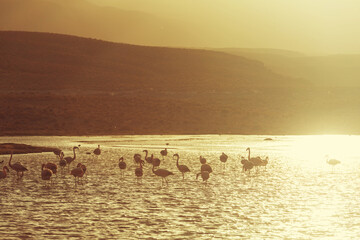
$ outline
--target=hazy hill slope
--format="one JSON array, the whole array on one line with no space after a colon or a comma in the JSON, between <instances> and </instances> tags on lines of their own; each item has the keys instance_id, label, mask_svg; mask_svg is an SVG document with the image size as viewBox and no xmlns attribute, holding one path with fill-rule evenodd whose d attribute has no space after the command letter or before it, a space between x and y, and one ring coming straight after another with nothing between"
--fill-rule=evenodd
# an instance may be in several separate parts
<instances>
[{"instance_id":1,"label":"hazy hill slope","mask_svg":"<svg viewBox=\"0 0 360 240\"><path fill-rule=\"evenodd\" d=\"M360 87L359 77L360 79L360 55L336 55L314 56L309 56L295 52L278 50L258 49L240 49L242 48L234 49L229 48L227 49L218 49L221 51L245 57L263 62L265 66L280 74L295 78L306 79L314 85L324 87Z\"/></svg>"},{"instance_id":2,"label":"hazy hill slope","mask_svg":"<svg viewBox=\"0 0 360 240\"><path fill-rule=\"evenodd\" d=\"M0 30L32 31L51 32L97 38L112 41L129 43L134 44L164 46L194 46L193 42L195 32L190 32L175 21L168 19L163 19L143 12L127 11L116 8L98 6L85 0L0 0Z\"/></svg>"},{"instance_id":3,"label":"hazy hill slope","mask_svg":"<svg viewBox=\"0 0 360 240\"><path fill-rule=\"evenodd\" d=\"M224 90L231 91L245 87L286 87L303 85L303 82L295 82L274 73L265 68L261 62L223 53L204 50L183 49L151 47L112 43L108 42L65 35L42 33L18 32L11 32L1 31L0 36L0 85L3 90L9 89L18 90L54 90L69 89L92 90L106 90L113 91L136 88L180 91L185 90L199 91L206 90Z\"/></svg>"}]
</instances>

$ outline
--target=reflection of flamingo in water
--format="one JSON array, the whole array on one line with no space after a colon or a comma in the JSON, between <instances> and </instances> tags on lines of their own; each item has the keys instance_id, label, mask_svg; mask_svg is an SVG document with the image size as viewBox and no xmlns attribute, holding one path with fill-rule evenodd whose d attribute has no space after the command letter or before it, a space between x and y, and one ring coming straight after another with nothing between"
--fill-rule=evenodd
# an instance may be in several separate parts
<instances>
[{"instance_id":1,"label":"reflection of flamingo in water","mask_svg":"<svg viewBox=\"0 0 360 240\"><path fill-rule=\"evenodd\" d=\"M18 178L22 178L24 174L24 170L25 171L29 170L20 163L21 162L16 162L15 164L11 164L11 160L12 160L13 153L12 152L9 160L9 164L10 168L16 171L17 172L17 176ZM21 173L21 175L18 174Z\"/></svg>"},{"instance_id":2,"label":"reflection of flamingo in water","mask_svg":"<svg viewBox=\"0 0 360 240\"><path fill-rule=\"evenodd\" d=\"M178 155L177 153L173 155L173 159L175 156L177 159L176 165L177 165L178 170L182 173L183 179L184 181L184 175L186 172L190 172L189 168L185 165L179 165L179 153Z\"/></svg>"},{"instance_id":3,"label":"reflection of flamingo in water","mask_svg":"<svg viewBox=\"0 0 360 240\"><path fill-rule=\"evenodd\" d=\"M125 176L124 175L124 171L126 168L126 163L124 162L124 158L122 157L119 159L119 163L118 163L121 173L121 177Z\"/></svg>"},{"instance_id":4,"label":"reflection of flamingo in water","mask_svg":"<svg viewBox=\"0 0 360 240\"><path fill-rule=\"evenodd\" d=\"M164 181L166 182L167 185L168 183L168 182L166 178L167 177L170 175L173 175L173 173L165 169L160 169L154 170L154 166L155 168L154 164L152 170L155 175L162 177L162 186Z\"/></svg>"},{"instance_id":5,"label":"reflection of flamingo in water","mask_svg":"<svg viewBox=\"0 0 360 240\"><path fill-rule=\"evenodd\" d=\"M9 168L6 166L4 166L2 171L0 171L0 179L2 179L6 178L7 174L8 171L9 173Z\"/></svg>"}]
</instances>

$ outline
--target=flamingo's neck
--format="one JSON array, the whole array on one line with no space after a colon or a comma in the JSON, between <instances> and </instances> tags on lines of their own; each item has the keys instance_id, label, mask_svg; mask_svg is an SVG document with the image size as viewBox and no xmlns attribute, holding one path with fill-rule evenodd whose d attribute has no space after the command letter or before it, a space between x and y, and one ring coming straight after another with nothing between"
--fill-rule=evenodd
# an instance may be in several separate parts
<instances>
[{"instance_id":1,"label":"flamingo's neck","mask_svg":"<svg viewBox=\"0 0 360 240\"><path fill-rule=\"evenodd\" d=\"M11 152L11 155L9 161L9 166L12 167L11 161L12 159L13 154Z\"/></svg>"},{"instance_id":2,"label":"flamingo's neck","mask_svg":"<svg viewBox=\"0 0 360 240\"><path fill-rule=\"evenodd\" d=\"M250 160L250 148L247 149L248 153L248 160Z\"/></svg>"},{"instance_id":3,"label":"flamingo's neck","mask_svg":"<svg viewBox=\"0 0 360 240\"><path fill-rule=\"evenodd\" d=\"M179 160L179 156L175 156L177 157L177 161L176 164L178 168L179 166L179 162L178 164Z\"/></svg>"},{"instance_id":4,"label":"flamingo's neck","mask_svg":"<svg viewBox=\"0 0 360 240\"><path fill-rule=\"evenodd\" d=\"M76 155L75 148L73 148L74 158L75 161Z\"/></svg>"}]
</instances>

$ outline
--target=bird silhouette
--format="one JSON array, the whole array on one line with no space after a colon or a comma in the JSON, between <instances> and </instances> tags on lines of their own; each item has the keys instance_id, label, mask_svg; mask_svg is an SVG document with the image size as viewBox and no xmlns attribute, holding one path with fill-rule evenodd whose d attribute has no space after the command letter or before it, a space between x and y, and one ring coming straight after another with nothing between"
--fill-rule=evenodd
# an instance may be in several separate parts
<instances>
[{"instance_id":1,"label":"bird silhouette","mask_svg":"<svg viewBox=\"0 0 360 240\"><path fill-rule=\"evenodd\" d=\"M6 178L7 174L8 171L9 173L9 168L6 166L4 166L2 171L0 171L0 179L2 179Z\"/></svg>"},{"instance_id":2,"label":"bird silhouette","mask_svg":"<svg viewBox=\"0 0 360 240\"><path fill-rule=\"evenodd\" d=\"M184 181L184 175L186 172L190 172L190 169L185 165L179 165L179 153L178 155L177 153L173 155L173 158L176 158L177 162L176 160L176 165L179 171L182 173L183 179Z\"/></svg>"},{"instance_id":3,"label":"bird silhouette","mask_svg":"<svg viewBox=\"0 0 360 240\"><path fill-rule=\"evenodd\" d=\"M119 166L121 173L121 177L125 176L124 175L124 171L126 168L126 162L125 164L124 159L125 158L121 157L119 159L118 167Z\"/></svg>"},{"instance_id":4,"label":"bird silhouette","mask_svg":"<svg viewBox=\"0 0 360 240\"><path fill-rule=\"evenodd\" d=\"M98 145L98 147L92 152L97 156L99 156L101 153L100 145Z\"/></svg>"},{"instance_id":5,"label":"bird silhouette","mask_svg":"<svg viewBox=\"0 0 360 240\"><path fill-rule=\"evenodd\" d=\"M45 164L45 168L48 169L49 169L53 172L51 173L56 175L57 173L57 165L54 163L49 162Z\"/></svg>"},{"instance_id":6,"label":"bird silhouette","mask_svg":"<svg viewBox=\"0 0 360 240\"><path fill-rule=\"evenodd\" d=\"M265 159L262 159L261 167L262 166L264 166L266 170L266 167L268 163L269 158L267 155Z\"/></svg>"},{"instance_id":7,"label":"bird silhouette","mask_svg":"<svg viewBox=\"0 0 360 240\"><path fill-rule=\"evenodd\" d=\"M262 161L263 160L259 157L255 157L251 158L250 155L250 148L247 148L246 151L248 151L248 161L252 162L254 167L256 167L257 170L260 165L261 167Z\"/></svg>"},{"instance_id":8,"label":"bird silhouette","mask_svg":"<svg viewBox=\"0 0 360 240\"><path fill-rule=\"evenodd\" d=\"M170 175L173 175L173 173L165 169L159 169L155 170L154 168L156 167L153 164L152 171L153 173L158 176L162 178L162 186L164 181L165 181L168 186L168 182L166 178L167 177Z\"/></svg>"},{"instance_id":9,"label":"bird silhouette","mask_svg":"<svg viewBox=\"0 0 360 240\"><path fill-rule=\"evenodd\" d=\"M59 165L61 169L62 174L64 170L64 169L67 164L66 160L64 158L64 154L62 151L59 156Z\"/></svg>"},{"instance_id":10,"label":"bird silhouette","mask_svg":"<svg viewBox=\"0 0 360 240\"><path fill-rule=\"evenodd\" d=\"M196 175L196 179L198 179L199 176L201 176L203 180L203 183L204 181L207 185L207 180L209 179L210 175L210 173L206 171L202 171Z\"/></svg>"},{"instance_id":11,"label":"bird silhouette","mask_svg":"<svg viewBox=\"0 0 360 240\"><path fill-rule=\"evenodd\" d=\"M167 156L168 152L166 147L165 149L160 151L160 153L162 156L162 157L164 161L164 157Z\"/></svg>"},{"instance_id":12,"label":"bird silhouette","mask_svg":"<svg viewBox=\"0 0 360 240\"><path fill-rule=\"evenodd\" d=\"M12 160L13 153L12 152L9 160L9 164L10 168L16 171L17 175L18 178L22 178L24 174L24 171L28 171L29 170L20 163L21 162L16 162L15 164L11 164L11 160Z\"/></svg>"},{"instance_id":13,"label":"bird silhouette","mask_svg":"<svg viewBox=\"0 0 360 240\"><path fill-rule=\"evenodd\" d=\"M210 165L206 163L205 163L201 165L201 172L205 171L209 173L212 173L213 171Z\"/></svg>"},{"instance_id":14,"label":"bird silhouette","mask_svg":"<svg viewBox=\"0 0 360 240\"><path fill-rule=\"evenodd\" d=\"M154 158L153 153L151 156L151 161L153 165L153 167L159 167L161 162L159 158Z\"/></svg>"},{"instance_id":15,"label":"bird silhouette","mask_svg":"<svg viewBox=\"0 0 360 240\"><path fill-rule=\"evenodd\" d=\"M145 161L150 164L152 164L152 157L148 157L148 150L143 150L144 153L145 151Z\"/></svg>"},{"instance_id":16,"label":"bird silhouette","mask_svg":"<svg viewBox=\"0 0 360 240\"><path fill-rule=\"evenodd\" d=\"M336 159L329 159L329 157L330 156L326 155L326 162L333 167L332 168L332 169L337 165L341 163L342 162Z\"/></svg>"},{"instance_id":17,"label":"bird silhouette","mask_svg":"<svg viewBox=\"0 0 360 240\"><path fill-rule=\"evenodd\" d=\"M224 162L224 168L225 170L225 165L227 161L228 157L223 151L222 154L220 156L220 160L223 164Z\"/></svg>"},{"instance_id":18,"label":"bird silhouette","mask_svg":"<svg viewBox=\"0 0 360 240\"><path fill-rule=\"evenodd\" d=\"M78 163L77 167L73 169L72 169L70 174L74 176L75 181L75 185L77 185L77 181L78 183L81 177L82 178L84 174L84 171L81 163Z\"/></svg>"},{"instance_id":19,"label":"bird silhouette","mask_svg":"<svg viewBox=\"0 0 360 240\"><path fill-rule=\"evenodd\" d=\"M76 147L78 146L74 146L73 149L73 155L75 156L71 157L66 157L64 158L68 166L69 169L71 163L76 159L76 154L75 150L80 148Z\"/></svg>"},{"instance_id":20,"label":"bird silhouette","mask_svg":"<svg viewBox=\"0 0 360 240\"><path fill-rule=\"evenodd\" d=\"M41 176L42 180L46 181L50 181L53 174L53 171L52 173L51 169L46 168L46 164L42 164L41 172Z\"/></svg>"},{"instance_id":21,"label":"bird silhouette","mask_svg":"<svg viewBox=\"0 0 360 240\"><path fill-rule=\"evenodd\" d=\"M139 163L142 162L141 155L137 153L135 154L134 154L133 158L135 163L137 164L141 164Z\"/></svg>"}]
</instances>

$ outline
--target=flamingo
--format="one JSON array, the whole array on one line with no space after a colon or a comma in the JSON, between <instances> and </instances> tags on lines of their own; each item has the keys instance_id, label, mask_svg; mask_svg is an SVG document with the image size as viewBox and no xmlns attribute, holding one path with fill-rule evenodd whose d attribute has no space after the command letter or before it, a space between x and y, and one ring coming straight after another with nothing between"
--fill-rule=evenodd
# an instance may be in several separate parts
<instances>
[{"instance_id":1,"label":"flamingo","mask_svg":"<svg viewBox=\"0 0 360 240\"><path fill-rule=\"evenodd\" d=\"M119 162L118 164L121 171L121 174L122 178L124 174L124 170L126 169L126 163L124 162L124 158L122 157L120 157Z\"/></svg>"},{"instance_id":2,"label":"flamingo","mask_svg":"<svg viewBox=\"0 0 360 240\"><path fill-rule=\"evenodd\" d=\"M164 161L164 157L167 156L168 152L166 147L165 149L160 151L160 153L162 156L162 157Z\"/></svg>"},{"instance_id":3,"label":"flamingo","mask_svg":"<svg viewBox=\"0 0 360 240\"><path fill-rule=\"evenodd\" d=\"M143 162L140 162L139 165L141 166L135 169L135 174L137 178L137 180L138 182L139 178L141 179L143 175L143 169L142 168Z\"/></svg>"},{"instance_id":4,"label":"flamingo","mask_svg":"<svg viewBox=\"0 0 360 240\"><path fill-rule=\"evenodd\" d=\"M170 175L173 175L173 173L165 169L160 169L154 170L155 166L153 164L152 172L156 175L162 177L162 186L165 179L165 181L168 185L168 182L166 178L167 177Z\"/></svg>"},{"instance_id":5,"label":"flamingo","mask_svg":"<svg viewBox=\"0 0 360 240\"><path fill-rule=\"evenodd\" d=\"M148 157L148 150L143 150L143 153L144 151L146 155L145 156L145 161L150 164L152 164L152 157Z\"/></svg>"},{"instance_id":6,"label":"flamingo","mask_svg":"<svg viewBox=\"0 0 360 240\"><path fill-rule=\"evenodd\" d=\"M71 170L71 175L73 175L75 180L75 186L77 183L76 179L77 177L79 182L80 177L83 177L84 173L84 171L81 163L78 163L77 167Z\"/></svg>"},{"instance_id":7,"label":"flamingo","mask_svg":"<svg viewBox=\"0 0 360 240\"><path fill-rule=\"evenodd\" d=\"M330 165L331 165L333 169L335 165L336 167L336 165L341 163L342 162L336 159L329 159L329 157L330 156L326 155L326 162Z\"/></svg>"},{"instance_id":8,"label":"flamingo","mask_svg":"<svg viewBox=\"0 0 360 240\"><path fill-rule=\"evenodd\" d=\"M134 158L134 162L138 164L141 162L142 162L141 157L141 155L137 153L133 155L135 156L132 158Z\"/></svg>"},{"instance_id":9,"label":"flamingo","mask_svg":"<svg viewBox=\"0 0 360 240\"><path fill-rule=\"evenodd\" d=\"M173 159L174 157L177 158L176 167L177 165L178 170L182 173L183 179L184 181L184 175L186 172L190 172L189 168L185 165L179 165L179 153L178 155L177 153L173 155Z\"/></svg>"},{"instance_id":10,"label":"flamingo","mask_svg":"<svg viewBox=\"0 0 360 240\"><path fill-rule=\"evenodd\" d=\"M249 175L250 174L250 170L254 167L254 165L251 161L244 159L241 161L243 165L243 171L249 171Z\"/></svg>"},{"instance_id":11,"label":"flamingo","mask_svg":"<svg viewBox=\"0 0 360 240\"><path fill-rule=\"evenodd\" d=\"M269 157L268 156L263 160L262 161L261 167L262 166L264 166L266 170L266 167L268 163Z\"/></svg>"},{"instance_id":12,"label":"flamingo","mask_svg":"<svg viewBox=\"0 0 360 240\"><path fill-rule=\"evenodd\" d=\"M0 179L2 179L6 178L7 174L8 171L9 173L9 168L6 166L4 166L2 171L0 171Z\"/></svg>"},{"instance_id":13,"label":"flamingo","mask_svg":"<svg viewBox=\"0 0 360 240\"><path fill-rule=\"evenodd\" d=\"M50 169L52 172L53 175L54 173L57 177L57 165L54 163L49 162L45 164L45 168L48 169Z\"/></svg>"},{"instance_id":14,"label":"flamingo","mask_svg":"<svg viewBox=\"0 0 360 240\"><path fill-rule=\"evenodd\" d=\"M206 171L202 171L196 175L196 179L198 179L198 177L200 174L202 178L205 183L207 183L208 178L209 180L210 174L210 173Z\"/></svg>"},{"instance_id":15,"label":"flamingo","mask_svg":"<svg viewBox=\"0 0 360 240\"><path fill-rule=\"evenodd\" d=\"M42 164L41 172L41 176L42 180L46 181L50 181L51 179L51 177L53 173L51 169L46 168L46 164Z\"/></svg>"},{"instance_id":16,"label":"flamingo","mask_svg":"<svg viewBox=\"0 0 360 240\"><path fill-rule=\"evenodd\" d=\"M228 158L228 157L223 151L222 154L220 157L220 161L224 163L224 168L225 170L225 165Z\"/></svg>"},{"instance_id":17,"label":"flamingo","mask_svg":"<svg viewBox=\"0 0 360 240\"><path fill-rule=\"evenodd\" d=\"M64 158L68 166L69 169L71 162L73 162L76 158L76 154L75 150L78 149L80 149L76 146L73 147L73 152L74 156L72 157L66 157Z\"/></svg>"},{"instance_id":18,"label":"flamingo","mask_svg":"<svg viewBox=\"0 0 360 240\"><path fill-rule=\"evenodd\" d=\"M262 163L262 161L260 157L250 158L250 148L247 148L246 151L248 151L248 161L252 162L254 164L252 165L256 167L256 169L258 169L258 165L259 167Z\"/></svg>"},{"instance_id":19,"label":"flamingo","mask_svg":"<svg viewBox=\"0 0 360 240\"><path fill-rule=\"evenodd\" d=\"M99 156L101 153L100 145L98 145L98 147L92 152L97 156Z\"/></svg>"},{"instance_id":20,"label":"flamingo","mask_svg":"<svg viewBox=\"0 0 360 240\"><path fill-rule=\"evenodd\" d=\"M153 167L159 167L161 162L159 158L154 158L153 153L151 156L152 161L151 159L151 161L153 165Z\"/></svg>"},{"instance_id":21,"label":"flamingo","mask_svg":"<svg viewBox=\"0 0 360 240\"><path fill-rule=\"evenodd\" d=\"M63 171L67 163L65 159L64 158L64 154L62 151L59 156L60 160L59 161L59 166L61 167L61 171L63 174Z\"/></svg>"},{"instance_id":22,"label":"flamingo","mask_svg":"<svg viewBox=\"0 0 360 240\"><path fill-rule=\"evenodd\" d=\"M13 153L12 152L9 160L9 164L10 168L16 171L17 172L17 176L18 178L22 178L24 174L24 170L25 171L29 170L20 163L18 162L14 163L16 164L11 164L11 160L12 160ZM19 176L19 173L21 173L21 176Z\"/></svg>"},{"instance_id":23,"label":"flamingo","mask_svg":"<svg viewBox=\"0 0 360 240\"><path fill-rule=\"evenodd\" d=\"M210 165L205 163L206 164L202 164L201 168L201 172L206 171L209 173L212 173L213 171Z\"/></svg>"}]
</instances>

